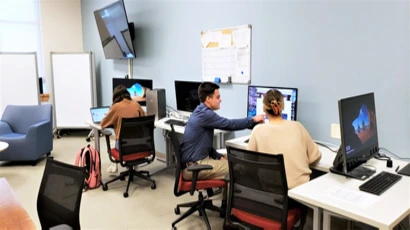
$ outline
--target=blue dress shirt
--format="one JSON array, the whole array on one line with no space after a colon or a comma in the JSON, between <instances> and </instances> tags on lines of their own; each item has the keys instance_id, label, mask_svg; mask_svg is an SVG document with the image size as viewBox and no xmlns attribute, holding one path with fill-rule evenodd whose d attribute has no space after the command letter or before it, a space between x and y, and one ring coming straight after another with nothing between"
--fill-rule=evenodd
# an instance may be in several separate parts
<instances>
[{"instance_id":1,"label":"blue dress shirt","mask_svg":"<svg viewBox=\"0 0 410 230\"><path fill-rule=\"evenodd\" d=\"M216 151L213 147L213 143L214 129L229 130L239 130L247 128L253 125L253 118L235 119L228 119L221 117L203 103L201 103L192 113L185 127L185 130L181 147L182 155L182 163L191 162L195 162L203 159L209 156L215 159L219 159L222 155L216 152Z\"/></svg>"}]
</instances>

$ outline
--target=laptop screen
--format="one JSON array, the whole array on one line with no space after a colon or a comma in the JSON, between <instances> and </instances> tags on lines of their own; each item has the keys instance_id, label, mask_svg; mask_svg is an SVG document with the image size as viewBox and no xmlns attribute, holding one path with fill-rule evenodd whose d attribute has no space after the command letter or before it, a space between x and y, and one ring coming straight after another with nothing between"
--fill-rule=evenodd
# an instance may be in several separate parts
<instances>
[{"instance_id":1,"label":"laptop screen","mask_svg":"<svg viewBox=\"0 0 410 230\"><path fill-rule=\"evenodd\" d=\"M91 113L91 116L94 123L100 123L102 119L106 116L110 108L111 107L95 107L97 108L92 108L90 109Z\"/></svg>"}]
</instances>

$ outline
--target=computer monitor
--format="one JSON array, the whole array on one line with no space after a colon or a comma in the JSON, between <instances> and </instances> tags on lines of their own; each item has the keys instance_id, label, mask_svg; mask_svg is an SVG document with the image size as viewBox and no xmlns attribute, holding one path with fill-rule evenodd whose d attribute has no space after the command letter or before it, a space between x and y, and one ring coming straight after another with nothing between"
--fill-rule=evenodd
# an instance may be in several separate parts
<instances>
[{"instance_id":1,"label":"computer monitor","mask_svg":"<svg viewBox=\"0 0 410 230\"><path fill-rule=\"evenodd\" d=\"M375 173L374 170L364 168L361 165L378 154L379 147L378 140L375 103L374 93L367 93L369 94L360 95L339 100L339 115L341 131L341 146L333 163L332 172L363 180Z\"/></svg>"},{"instance_id":2,"label":"computer monitor","mask_svg":"<svg viewBox=\"0 0 410 230\"><path fill-rule=\"evenodd\" d=\"M297 116L297 110L298 88L273 87L263 86L248 86L248 90L247 117L252 117L258 114L264 114L263 109L263 97L265 93L272 89L280 91L284 97L284 105L285 103L284 109L282 112L282 118L285 120L291 120L295 121ZM265 121L267 123L267 117Z\"/></svg>"},{"instance_id":3,"label":"computer monitor","mask_svg":"<svg viewBox=\"0 0 410 230\"><path fill-rule=\"evenodd\" d=\"M124 85L130 93L132 99L138 101L141 106L145 106L146 104L146 91L148 90L152 90L153 86L153 81L148 79L133 79L117 78L113 78L113 90L116 86L120 85Z\"/></svg>"},{"instance_id":4,"label":"computer monitor","mask_svg":"<svg viewBox=\"0 0 410 230\"><path fill-rule=\"evenodd\" d=\"M202 82L198 82L182 81L176 80L175 83L176 105L179 112L182 112L183 115L189 116L191 112L193 112L198 105L200 104L200 101L198 93L198 89Z\"/></svg>"}]
</instances>

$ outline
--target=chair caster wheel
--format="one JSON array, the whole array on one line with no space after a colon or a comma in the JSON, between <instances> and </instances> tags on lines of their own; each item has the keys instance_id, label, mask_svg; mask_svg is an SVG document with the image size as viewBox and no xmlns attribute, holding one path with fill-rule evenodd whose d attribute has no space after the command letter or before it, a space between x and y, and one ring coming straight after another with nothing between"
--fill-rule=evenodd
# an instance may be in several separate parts
<instances>
[{"instance_id":1,"label":"chair caster wheel","mask_svg":"<svg viewBox=\"0 0 410 230\"><path fill-rule=\"evenodd\" d=\"M172 227L172 230L176 230L177 229L174 225L174 227Z\"/></svg>"},{"instance_id":2,"label":"chair caster wheel","mask_svg":"<svg viewBox=\"0 0 410 230\"><path fill-rule=\"evenodd\" d=\"M86 141L89 142L90 142L90 138L86 138Z\"/></svg>"},{"instance_id":3,"label":"chair caster wheel","mask_svg":"<svg viewBox=\"0 0 410 230\"><path fill-rule=\"evenodd\" d=\"M128 196L128 192L126 192L123 194L124 198L127 198Z\"/></svg>"},{"instance_id":4,"label":"chair caster wheel","mask_svg":"<svg viewBox=\"0 0 410 230\"><path fill-rule=\"evenodd\" d=\"M120 177L120 181L124 181L125 179L125 175L124 177Z\"/></svg>"},{"instance_id":5,"label":"chair caster wheel","mask_svg":"<svg viewBox=\"0 0 410 230\"><path fill-rule=\"evenodd\" d=\"M176 207L174 210L175 214L178 215L180 214L180 211L179 207Z\"/></svg>"},{"instance_id":6,"label":"chair caster wheel","mask_svg":"<svg viewBox=\"0 0 410 230\"><path fill-rule=\"evenodd\" d=\"M57 135L57 139L60 139L60 137L61 136Z\"/></svg>"},{"instance_id":7,"label":"chair caster wheel","mask_svg":"<svg viewBox=\"0 0 410 230\"><path fill-rule=\"evenodd\" d=\"M108 187L106 184L102 184L102 189L103 191L107 191Z\"/></svg>"},{"instance_id":8,"label":"chair caster wheel","mask_svg":"<svg viewBox=\"0 0 410 230\"><path fill-rule=\"evenodd\" d=\"M201 215L202 217L202 213L198 211L200 217Z\"/></svg>"},{"instance_id":9,"label":"chair caster wheel","mask_svg":"<svg viewBox=\"0 0 410 230\"><path fill-rule=\"evenodd\" d=\"M154 182L151 186L151 189L154 190L156 189L156 184Z\"/></svg>"}]
</instances>

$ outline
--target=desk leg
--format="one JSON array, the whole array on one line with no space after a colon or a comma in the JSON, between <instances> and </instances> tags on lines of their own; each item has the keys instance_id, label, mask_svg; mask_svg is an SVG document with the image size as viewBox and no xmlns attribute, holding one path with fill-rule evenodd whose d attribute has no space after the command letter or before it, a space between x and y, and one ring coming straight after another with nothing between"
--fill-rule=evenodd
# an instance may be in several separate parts
<instances>
[{"instance_id":1,"label":"desk leg","mask_svg":"<svg viewBox=\"0 0 410 230\"><path fill-rule=\"evenodd\" d=\"M221 133L217 135L217 141L216 145L217 145L216 149L221 149L225 148L224 138L224 134L222 133Z\"/></svg>"},{"instance_id":2,"label":"desk leg","mask_svg":"<svg viewBox=\"0 0 410 230\"><path fill-rule=\"evenodd\" d=\"M102 154L100 152L100 137L99 133L100 134L98 129L97 128L93 128L94 140L94 147L98 152L98 153Z\"/></svg>"},{"instance_id":3,"label":"desk leg","mask_svg":"<svg viewBox=\"0 0 410 230\"><path fill-rule=\"evenodd\" d=\"M314 209L313 210L313 230L320 230L321 220L320 221L321 217L320 208L311 206L310 208Z\"/></svg>"},{"instance_id":4,"label":"desk leg","mask_svg":"<svg viewBox=\"0 0 410 230\"><path fill-rule=\"evenodd\" d=\"M174 164L171 151L172 151L170 138L168 136L168 131L166 131L165 139L166 149L166 158L164 162L162 159L161 159L156 158L160 161L166 164L166 167L152 173L149 174L153 175L174 167Z\"/></svg>"},{"instance_id":5,"label":"desk leg","mask_svg":"<svg viewBox=\"0 0 410 230\"><path fill-rule=\"evenodd\" d=\"M323 229L331 229L331 216L329 212L325 210L323 210Z\"/></svg>"}]
</instances>

